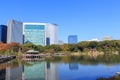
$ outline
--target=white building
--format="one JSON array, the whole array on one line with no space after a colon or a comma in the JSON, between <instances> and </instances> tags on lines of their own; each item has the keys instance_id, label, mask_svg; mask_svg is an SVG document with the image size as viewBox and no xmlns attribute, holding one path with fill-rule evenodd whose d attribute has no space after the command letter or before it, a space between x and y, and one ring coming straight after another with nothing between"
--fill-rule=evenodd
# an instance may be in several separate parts
<instances>
[{"instance_id":1,"label":"white building","mask_svg":"<svg viewBox=\"0 0 120 80\"><path fill-rule=\"evenodd\" d=\"M22 44L28 42L30 42L34 44L39 45L45 46L46 45L57 44L58 42L57 26L56 24L48 23L24 23L17 21L13 20L9 20L8 24L7 35L7 43L16 42Z\"/></svg>"},{"instance_id":2,"label":"white building","mask_svg":"<svg viewBox=\"0 0 120 80\"><path fill-rule=\"evenodd\" d=\"M57 25L56 24L46 23L46 45L57 44L58 42L58 37L57 34L58 36L57 29Z\"/></svg>"},{"instance_id":3,"label":"white building","mask_svg":"<svg viewBox=\"0 0 120 80\"><path fill-rule=\"evenodd\" d=\"M9 20L8 24L7 35L7 43L16 42L22 44L23 44L23 23L18 21L13 20Z\"/></svg>"}]
</instances>

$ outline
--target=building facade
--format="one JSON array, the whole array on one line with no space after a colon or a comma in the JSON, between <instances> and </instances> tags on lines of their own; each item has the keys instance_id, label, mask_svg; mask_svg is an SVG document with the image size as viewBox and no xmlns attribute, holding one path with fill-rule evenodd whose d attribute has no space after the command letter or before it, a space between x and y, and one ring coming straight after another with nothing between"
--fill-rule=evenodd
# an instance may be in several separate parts
<instances>
[{"instance_id":1,"label":"building facade","mask_svg":"<svg viewBox=\"0 0 120 80\"><path fill-rule=\"evenodd\" d=\"M58 43L57 34L57 26L56 24L46 23L24 23L14 20L9 20L8 24L7 35L7 43L16 42L21 44L26 43L32 43L36 45L40 45L44 46L47 45L56 44Z\"/></svg>"},{"instance_id":2,"label":"building facade","mask_svg":"<svg viewBox=\"0 0 120 80\"><path fill-rule=\"evenodd\" d=\"M57 44L58 42L58 37L57 34L58 36L57 29L57 25L56 24L46 23L46 45L48 45Z\"/></svg>"},{"instance_id":3,"label":"building facade","mask_svg":"<svg viewBox=\"0 0 120 80\"><path fill-rule=\"evenodd\" d=\"M23 23L15 20L9 20L8 24L7 35L7 43L16 42L22 44L23 44Z\"/></svg>"},{"instance_id":4,"label":"building facade","mask_svg":"<svg viewBox=\"0 0 120 80\"><path fill-rule=\"evenodd\" d=\"M24 43L32 43L36 45L40 45L45 46L46 45L46 41L45 37L46 39L45 30L45 24L43 23L23 23L23 31L24 39Z\"/></svg>"},{"instance_id":5,"label":"building facade","mask_svg":"<svg viewBox=\"0 0 120 80\"><path fill-rule=\"evenodd\" d=\"M77 35L69 35L68 38L68 44L77 44L78 42L78 40Z\"/></svg>"},{"instance_id":6,"label":"building facade","mask_svg":"<svg viewBox=\"0 0 120 80\"><path fill-rule=\"evenodd\" d=\"M0 25L0 42L6 43L7 41L7 26L5 25Z\"/></svg>"},{"instance_id":7,"label":"building facade","mask_svg":"<svg viewBox=\"0 0 120 80\"><path fill-rule=\"evenodd\" d=\"M36 45L40 45L45 46L46 45L57 44L58 40L57 42L57 26L55 24L47 23L23 23L23 31L24 39L24 43L32 43Z\"/></svg>"}]
</instances>

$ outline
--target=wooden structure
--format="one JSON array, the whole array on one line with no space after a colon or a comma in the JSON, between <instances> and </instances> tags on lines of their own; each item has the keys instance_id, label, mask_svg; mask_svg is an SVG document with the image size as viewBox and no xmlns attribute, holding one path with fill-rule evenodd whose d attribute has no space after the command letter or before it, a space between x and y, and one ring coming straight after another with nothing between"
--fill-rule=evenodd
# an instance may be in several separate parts
<instances>
[{"instance_id":1,"label":"wooden structure","mask_svg":"<svg viewBox=\"0 0 120 80\"><path fill-rule=\"evenodd\" d=\"M39 51L30 50L24 53L26 54L23 54L23 60L43 60L45 56L45 54L39 54Z\"/></svg>"}]
</instances>

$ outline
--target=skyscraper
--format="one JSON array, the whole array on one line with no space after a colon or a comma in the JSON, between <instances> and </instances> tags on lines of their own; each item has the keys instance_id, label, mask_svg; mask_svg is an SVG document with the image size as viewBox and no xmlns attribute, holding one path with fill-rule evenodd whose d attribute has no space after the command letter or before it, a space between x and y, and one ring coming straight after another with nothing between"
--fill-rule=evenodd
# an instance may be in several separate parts
<instances>
[{"instance_id":1,"label":"skyscraper","mask_svg":"<svg viewBox=\"0 0 120 80\"><path fill-rule=\"evenodd\" d=\"M57 29L57 25L56 24L46 23L46 45L57 44L58 42Z\"/></svg>"},{"instance_id":2,"label":"skyscraper","mask_svg":"<svg viewBox=\"0 0 120 80\"><path fill-rule=\"evenodd\" d=\"M18 21L13 20L9 20L8 24L7 35L7 43L16 42L22 44L23 44L23 23Z\"/></svg>"},{"instance_id":3,"label":"skyscraper","mask_svg":"<svg viewBox=\"0 0 120 80\"><path fill-rule=\"evenodd\" d=\"M46 39L45 30L45 24L43 23L23 23L23 31L24 39L24 43L33 43L33 44L45 46L46 45L46 41L45 37Z\"/></svg>"},{"instance_id":4,"label":"skyscraper","mask_svg":"<svg viewBox=\"0 0 120 80\"><path fill-rule=\"evenodd\" d=\"M0 42L6 43L7 41L7 26L5 25L0 25Z\"/></svg>"},{"instance_id":5,"label":"skyscraper","mask_svg":"<svg viewBox=\"0 0 120 80\"><path fill-rule=\"evenodd\" d=\"M68 44L77 44L78 40L77 35L69 35L68 38Z\"/></svg>"},{"instance_id":6,"label":"skyscraper","mask_svg":"<svg viewBox=\"0 0 120 80\"><path fill-rule=\"evenodd\" d=\"M17 21L13 20L9 20L7 34L7 43L14 42L21 43L19 44L28 43L32 43L36 45L40 45L44 46L47 45L56 44L58 43L57 34L57 26L56 24L46 23L24 23Z\"/></svg>"},{"instance_id":7,"label":"skyscraper","mask_svg":"<svg viewBox=\"0 0 120 80\"><path fill-rule=\"evenodd\" d=\"M23 29L24 39L24 43L33 43L33 44L45 46L46 45L57 44L58 40L57 42L57 25L49 23L23 23Z\"/></svg>"}]
</instances>

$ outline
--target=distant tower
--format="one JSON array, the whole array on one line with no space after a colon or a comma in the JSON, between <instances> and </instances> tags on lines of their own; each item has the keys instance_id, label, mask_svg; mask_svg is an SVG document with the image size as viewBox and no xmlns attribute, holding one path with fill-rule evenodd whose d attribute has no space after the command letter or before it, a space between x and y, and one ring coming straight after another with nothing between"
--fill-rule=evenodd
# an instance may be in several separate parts
<instances>
[{"instance_id":1,"label":"distant tower","mask_svg":"<svg viewBox=\"0 0 120 80\"><path fill-rule=\"evenodd\" d=\"M77 44L78 42L78 40L77 35L69 35L68 38L68 44Z\"/></svg>"},{"instance_id":2,"label":"distant tower","mask_svg":"<svg viewBox=\"0 0 120 80\"><path fill-rule=\"evenodd\" d=\"M5 25L0 25L0 42L6 43L7 41L7 26Z\"/></svg>"},{"instance_id":3,"label":"distant tower","mask_svg":"<svg viewBox=\"0 0 120 80\"><path fill-rule=\"evenodd\" d=\"M8 24L7 35L7 43L16 42L22 44L23 44L23 23L18 21L13 20L9 20Z\"/></svg>"}]
</instances>

